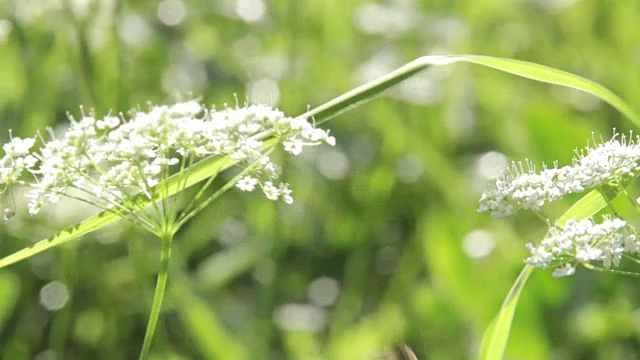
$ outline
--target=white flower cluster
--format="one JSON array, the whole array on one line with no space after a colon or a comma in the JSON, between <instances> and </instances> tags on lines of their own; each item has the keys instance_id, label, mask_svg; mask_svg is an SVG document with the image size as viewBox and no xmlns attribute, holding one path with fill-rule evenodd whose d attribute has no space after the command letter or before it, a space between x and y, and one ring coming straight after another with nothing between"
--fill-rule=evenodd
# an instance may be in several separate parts
<instances>
[{"instance_id":1,"label":"white flower cluster","mask_svg":"<svg viewBox=\"0 0 640 360\"><path fill-rule=\"evenodd\" d=\"M335 146L335 139L324 130L316 128L305 119L286 117L281 111L262 105L220 109L206 109L198 101L188 101L168 106L154 106L148 111L134 111L129 119L122 116L106 116L102 120L86 114L78 121L70 117L70 128L58 139L49 131L51 139L47 140L42 136L23 139L16 137L3 146L5 154L0 161L0 188L16 184L28 185L34 189L28 192L30 213L34 214L47 204L56 202L61 195L69 195L72 188L75 198L79 192L83 200L105 207L118 204L139 192L151 197L151 189L168 176L189 166L199 159L208 156L228 156L244 165L256 162L249 173L235 185L242 190L250 192L260 186L267 197L272 200L282 199L287 203L292 203L291 191L286 183L275 183L279 176L279 169L264 152L264 140L272 135L281 139L285 150L295 155L300 154L304 146L323 142ZM43 144L38 150L32 151L38 137Z\"/></svg>"},{"instance_id":2,"label":"white flower cluster","mask_svg":"<svg viewBox=\"0 0 640 360\"><path fill-rule=\"evenodd\" d=\"M578 221L572 219L567 221L563 228L551 227L549 231L549 236L536 246L528 242L526 246L532 255L524 261L530 265L541 268L555 268L552 276L557 277L569 276L575 274L575 264L582 263L601 262L603 267L619 266L620 261L623 254L637 254L640 250L640 239L624 220L618 219L605 218L603 222L598 225L589 219Z\"/></svg>"},{"instance_id":3,"label":"white flower cluster","mask_svg":"<svg viewBox=\"0 0 640 360\"><path fill-rule=\"evenodd\" d=\"M544 168L540 173L536 173L535 168L530 162L520 163L513 163L506 175L496 180L495 188L485 191L481 197L478 211L484 212L489 211L494 216L498 217L510 215L521 208L536 211L540 209L545 203L557 200L568 194L577 193L636 175L640 166L640 146L638 138L627 140L624 135L618 140L618 134L614 134L612 139L593 148L589 147L578 153L572 165L558 168L557 164L552 168Z\"/></svg>"}]
</instances>

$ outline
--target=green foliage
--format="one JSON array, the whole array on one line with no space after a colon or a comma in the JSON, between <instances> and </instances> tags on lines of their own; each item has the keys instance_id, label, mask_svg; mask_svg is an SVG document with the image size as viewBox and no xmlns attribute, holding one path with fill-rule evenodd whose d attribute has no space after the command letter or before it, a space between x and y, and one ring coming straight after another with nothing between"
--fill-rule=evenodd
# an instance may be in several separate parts
<instances>
[{"instance_id":1,"label":"green foliage","mask_svg":"<svg viewBox=\"0 0 640 360\"><path fill-rule=\"evenodd\" d=\"M420 358L463 358L476 356L482 334L523 264L524 243L544 236L540 222L525 215L498 222L474 211L485 180L475 170L479 157L494 149L516 160L526 156L536 161L564 160L574 147L583 145L592 130L608 138L612 126L627 129L621 115L585 94L535 84L472 67L460 65L427 69L380 98L327 122L340 147L321 150L302 159L287 159L285 171L297 198L291 207L268 203L258 196L231 191L176 234L166 302L152 353L156 358L297 358L364 353L372 357L406 341ZM207 2L185 0L186 18L176 27L158 20L158 2L93 1L82 10L73 2L15 1L0 11L12 27L0 50L0 138L7 139L7 128L17 136L29 136L43 127L66 123L65 111L77 112L77 106L94 107L99 114L168 101L176 94L191 91L208 103L233 102L234 91L242 98L275 81L279 88L278 106L292 116L312 107L422 55L434 53L478 53L529 60L569 71L602 83L633 104L640 103L638 56L637 5L633 2L582 1L566 7L549 2L449 1L364 2L279 0L268 2L265 19L248 23L234 14L237 1ZM122 221L85 237L88 241L69 243L2 270L0 280L0 358L18 359L53 353L59 358L133 358L139 352L159 262L160 244ZM640 297L635 280L585 272L570 280L553 280L547 273L535 272L516 311L507 356L519 358L634 358L638 333L631 315ZM4 257L87 218L92 214L79 204L65 203L40 217L28 218L22 197L2 197L2 204L16 208L17 216L0 227L0 255ZM325 317L319 329L288 327L279 315L294 303ZM48 311L40 304L42 288L54 279L67 285L71 299L60 310ZM496 246L487 257L470 257L462 239L479 228L491 234ZM407 27L362 19L375 8L399 13ZM332 290L318 280L332 278L340 291L336 302L326 305L311 289ZM29 6L46 10L46 16L24 13ZM551 209L563 214L569 201Z\"/></svg>"}]
</instances>

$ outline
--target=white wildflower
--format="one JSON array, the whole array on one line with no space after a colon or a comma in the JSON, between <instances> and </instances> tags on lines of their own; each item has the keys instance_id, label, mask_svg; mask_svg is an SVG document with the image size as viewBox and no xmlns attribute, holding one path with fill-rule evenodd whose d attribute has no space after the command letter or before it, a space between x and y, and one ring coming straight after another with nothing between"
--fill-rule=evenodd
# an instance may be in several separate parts
<instances>
[{"instance_id":1,"label":"white wildflower","mask_svg":"<svg viewBox=\"0 0 640 360\"><path fill-rule=\"evenodd\" d=\"M274 186L272 182L268 181L263 186L263 191L266 197L271 200L277 200L280 195L280 193L279 189L275 186Z\"/></svg>"},{"instance_id":2,"label":"white wildflower","mask_svg":"<svg viewBox=\"0 0 640 360\"><path fill-rule=\"evenodd\" d=\"M0 160L0 185L9 185L16 183L23 173L35 167L37 163L38 159L29 153L30 149L35 145L35 138L28 138L22 139L18 137L13 137L9 143L3 145L3 149L5 154Z\"/></svg>"},{"instance_id":3,"label":"white wildflower","mask_svg":"<svg viewBox=\"0 0 640 360\"><path fill-rule=\"evenodd\" d=\"M292 191L286 183L281 183L278 189L281 196L284 202L288 204L292 204L293 202Z\"/></svg>"},{"instance_id":4,"label":"white wildflower","mask_svg":"<svg viewBox=\"0 0 640 360\"><path fill-rule=\"evenodd\" d=\"M518 163L513 163L506 175L496 180L495 187L484 192L481 197L478 211L489 211L494 216L507 216L522 208L537 211L546 203L557 200L568 194L577 193L593 188L629 178L637 173L640 166L640 145L638 136L633 139L629 139L616 133L611 140L600 144L594 148L589 147L577 153L572 165L559 168L556 163L552 169L544 167L540 174L536 172L535 168L530 162Z\"/></svg>"},{"instance_id":5,"label":"white wildflower","mask_svg":"<svg viewBox=\"0 0 640 360\"><path fill-rule=\"evenodd\" d=\"M35 138L28 138L22 139L18 137L13 137L9 143L3 145L3 149L7 156L14 157L19 157L23 156L28 155L30 149L34 146L35 142Z\"/></svg>"},{"instance_id":6,"label":"white wildflower","mask_svg":"<svg viewBox=\"0 0 640 360\"><path fill-rule=\"evenodd\" d=\"M236 185L240 190L245 191L249 191L247 192L253 191L258 183L258 179L255 178L251 176L245 176L239 180Z\"/></svg>"},{"instance_id":7,"label":"white wildflower","mask_svg":"<svg viewBox=\"0 0 640 360\"><path fill-rule=\"evenodd\" d=\"M575 266L574 266L570 264L566 264L562 266L555 269L552 275L553 277L557 278L569 276L575 274Z\"/></svg>"},{"instance_id":8,"label":"white wildflower","mask_svg":"<svg viewBox=\"0 0 640 360\"><path fill-rule=\"evenodd\" d=\"M284 150L294 155L298 155L302 152L304 145L303 141L295 140L293 141L287 141L283 142Z\"/></svg>"},{"instance_id":9,"label":"white wildflower","mask_svg":"<svg viewBox=\"0 0 640 360\"><path fill-rule=\"evenodd\" d=\"M45 205L58 201L60 196L79 193L88 195L85 200L104 208L120 204L138 194L144 194L151 199L154 193L151 189L171 175L183 170L206 156L227 156L237 161L248 172L234 185L242 191L252 191L259 185L268 199L292 203L291 191L287 184L276 182L280 174L279 168L265 153L265 139L275 137L281 141L286 151L298 155L306 146L324 142L333 145L336 140L325 131L317 128L305 119L286 117L281 111L262 105L256 105L218 110L204 108L198 101L187 101L167 106L153 106L147 111L134 111L129 117L108 115L101 119L92 114L78 119L70 118L70 128L60 137L55 137L52 131L48 131L49 139L44 136L39 137L43 142L38 150L32 150L36 142L35 138L13 138L1 147L5 154L0 159L0 188L18 183L32 188L27 195L30 200L29 211L36 214Z\"/></svg>"},{"instance_id":10,"label":"white wildflower","mask_svg":"<svg viewBox=\"0 0 640 360\"><path fill-rule=\"evenodd\" d=\"M526 245L532 255L524 261L530 265L541 268L555 268L554 277L572 275L575 270L575 263L589 263L600 262L603 267L607 268L619 266L623 254L637 254L640 247L640 239L626 222L620 219L606 217L601 224L595 223L590 219L578 221L571 219L566 222L563 228L551 227L549 231L549 236L536 246L530 243Z\"/></svg>"}]
</instances>

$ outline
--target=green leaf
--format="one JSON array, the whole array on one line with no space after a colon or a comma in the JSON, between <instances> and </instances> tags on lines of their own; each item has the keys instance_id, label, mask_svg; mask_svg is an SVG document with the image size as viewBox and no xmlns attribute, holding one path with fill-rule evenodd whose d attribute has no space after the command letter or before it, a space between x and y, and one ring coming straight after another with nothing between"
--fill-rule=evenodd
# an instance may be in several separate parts
<instances>
[{"instance_id":1,"label":"green leaf","mask_svg":"<svg viewBox=\"0 0 640 360\"><path fill-rule=\"evenodd\" d=\"M527 280L534 268L527 264L523 269L510 290L499 312L486 330L483 336L480 353L480 359L487 360L502 359L507 343L511 327L512 321L517 305L518 300Z\"/></svg>"},{"instance_id":2,"label":"green leaf","mask_svg":"<svg viewBox=\"0 0 640 360\"><path fill-rule=\"evenodd\" d=\"M600 189L602 195L606 200L610 208L615 212L616 216L624 220L635 229L640 229L640 209L636 200L639 195L636 188L635 190L631 187L624 187L624 184L616 187Z\"/></svg>"},{"instance_id":3,"label":"green leaf","mask_svg":"<svg viewBox=\"0 0 640 360\"><path fill-rule=\"evenodd\" d=\"M383 91L411 76L431 66L437 66L453 64L460 62L466 62L492 68L526 78L542 82L554 84L579 90L589 93L607 102L623 114L637 126L640 126L640 116L619 97L604 87L594 82L573 74L535 63L512 59L477 55L446 55L444 56L425 56L417 59L388 74L348 92L301 115L305 117L314 117L317 123L321 123L369 100Z\"/></svg>"},{"instance_id":4,"label":"green leaf","mask_svg":"<svg viewBox=\"0 0 640 360\"><path fill-rule=\"evenodd\" d=\"M592 190L571 206L555 223L559 226L563 226L566 221L572 218L577 219L583 219L588 218L599 212L601 210L606 207L607 201L598 190Z\"/></svg>"},{"instance_id":5,"label":"green leaf","mask_svg":"<svg viewBox=\"0 0 640 360\"><path fill-rule=\"evenodd\" d=\"M313 118L319 124L374 98L382 92L423 70L431 66L440 66L463 62L473 63L531 79L581 90L594 95L609 103L632 121L635 125L640 126L640 118L623 100L599 84L572 74L542 65L518 60L476 55L453 55L449 56L427 56L421 57L375 80L354 89L300 115L300 117ZM109 212L102 212L49 238L0 259L0 269L51 248L65 243L118 220L119 216ZM158 193L165 197L170 196L234 165L236 162L228 158L214 158L202 160L180 174L175 175L158 185ZM124 206L135 204L140 208L150 205L151 201L142 194ZM271 139L270 146L276 141Z\"/></svg>"}]
</instances>

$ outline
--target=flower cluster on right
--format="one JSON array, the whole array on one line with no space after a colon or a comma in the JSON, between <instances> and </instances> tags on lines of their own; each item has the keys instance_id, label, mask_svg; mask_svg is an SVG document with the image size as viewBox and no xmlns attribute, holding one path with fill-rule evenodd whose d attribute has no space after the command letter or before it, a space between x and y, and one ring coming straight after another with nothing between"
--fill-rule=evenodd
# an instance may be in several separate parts
<instances>
[{"instance_id":1,"label":"flower cluster on right","mask_svg":"<svg viewBox=\"0 0 640 360\"><path fill-rule=\"evenodd\" d=\"M568 194L579 193L606 185L616 185L637 175L640 168L640 136L628 137L615 133L610 140L589 146L578 153L570 166L559 167L557 163L552 168L545 167L538 173L530 161L513 163L505 175L497 179L495 185L483 193L480 200L478 211L489 212L496 217L506 216L514 213L521 208L538 212L544 204L557 200ZM531 255L525 260L527 264L541 268L553 268L553 277L573 276L577 264L595 264L607 268L619 266L622 256L640 253L640 239L636 229L622 219L606 216L597 224L593 219L569 220L562 226L551 226L548 235L540 244L536 245L530 243L526 245Z\"/></svg>"}]
</instances>

